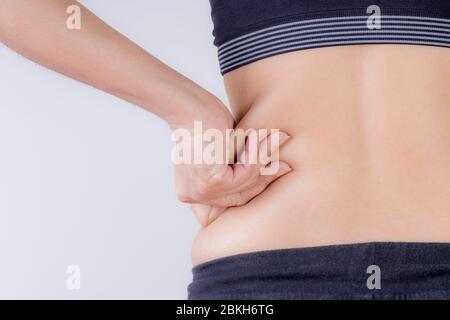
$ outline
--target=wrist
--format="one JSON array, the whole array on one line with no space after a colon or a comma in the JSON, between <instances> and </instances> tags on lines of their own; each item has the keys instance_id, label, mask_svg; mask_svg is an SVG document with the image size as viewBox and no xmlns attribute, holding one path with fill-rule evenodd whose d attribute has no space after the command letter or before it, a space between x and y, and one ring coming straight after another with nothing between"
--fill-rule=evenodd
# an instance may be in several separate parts
<instances>
[{"instance_id":1,"label":"wrist","mask_svg":"<svg viewBox=\"0 0 450 320\"><path fill-rule=\"evenodd\" d=\"M171 129L182 128L180 127L187 128L193 127L195 121L202 121L204 129L213 128L223 130L234 127L234 120L230 112L222 102L216 97L202 88L198 87L199 88L190 88L184 93L179 91L178 93L180 96L177 105L176 112L167 118L166 121Z\"/></svg>"}]
</instances>

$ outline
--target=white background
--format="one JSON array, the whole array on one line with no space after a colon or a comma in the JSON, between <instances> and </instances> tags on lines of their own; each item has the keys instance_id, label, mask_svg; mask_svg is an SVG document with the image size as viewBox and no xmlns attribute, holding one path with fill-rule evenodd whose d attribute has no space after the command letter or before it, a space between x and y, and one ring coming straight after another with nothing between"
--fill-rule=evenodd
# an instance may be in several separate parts
<instances>
[{"instance_id":1,"label":"white background","mask_svg":"<svg viewBox=\"0 0 450 320\"><path fill-rule=\"evenodd\" d=\"M186 299L186 288L191 279L190 253L192 240L199 227L188 207L178 202L175 196L173 170L170 160L171 147L170 132L163 122L151 114L128 103L50 71L27 60L0 44L0 298L119 299ZM212 43L212 26L208 1L164 0L83 0L84 4L105 21L162 60L223 99L225 95L217 63L216 50ZM79 264L82 274L80 291L66 289L66 267Z\"/></svg>"}]
</instances>

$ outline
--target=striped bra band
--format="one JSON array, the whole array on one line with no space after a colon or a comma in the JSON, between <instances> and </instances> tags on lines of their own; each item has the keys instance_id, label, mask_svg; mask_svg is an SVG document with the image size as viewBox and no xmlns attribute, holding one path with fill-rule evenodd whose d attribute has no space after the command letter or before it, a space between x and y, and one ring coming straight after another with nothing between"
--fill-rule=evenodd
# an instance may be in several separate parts
<instances>
[{"instance_id":1,"label":"striped bra band","mask_svg":"<svg viewBox=\"0 0 450 320\"><path fill-rule=\"evenodd\" d=\"M210 0L212 12L214 43L218 48L218 56L222 75L256 61L276 55L299 50L323 47L362 44L402 44L450 47L450 0L283 0Z\"/></svg>"}]
</instances>

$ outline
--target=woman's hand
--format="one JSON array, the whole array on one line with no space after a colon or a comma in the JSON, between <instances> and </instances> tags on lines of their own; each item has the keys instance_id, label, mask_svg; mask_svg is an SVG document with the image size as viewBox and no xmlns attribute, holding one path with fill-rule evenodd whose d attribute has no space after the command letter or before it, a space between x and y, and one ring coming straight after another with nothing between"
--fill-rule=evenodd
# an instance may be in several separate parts
<instances>
[{"instance_id":1,"label":"woman's hand","mask_svg":"<svg viewBox=\"0 0 450 320\"><path fill-rule=\"evenodd\" d=\"M131 102L155 114L168 123L172 129L184 129L193 133L194 120L201 120L204 129L214 128L226 135L226 130L234 128L234 121L230 113L220 101L201 87L169 67L106 24L86 8L77 2L82 14L82 26L80 30L69 30L66 25L67 7L74 4L72 0L39 0L39 7L29 1L4 0L0 2L0 41L24 56L42 65ZM213 221L225 208L243 205L260 193L273 181L291 170L285 162L249 164L234 163L229 166L227 161L221 164L182 164L176 166L177 195L184 202L191 203L202 225L206 225ZM270 175L261 175L260 169L267 165L279 168L278 172ZM287 135L281 134L279 145L286 141ZM267 145L259 149L269 149ZM250 138L247 142L256 142Z\"/></svg>"},{"instance_id":2,"label":"woman's hand","mask_svg":"<svg viewBox=\"0 0 450 320\"><path fill-rule=\"evenodd\" d=\"M175 165L176 175L176 188L178 199L185 203L190 203L197 218L202 226L207 226L229 207L245 205L253 198L265 190L270 183L291 171L290 165L282 161L271 161L269 156L278 152L278 148L288 140L289 136L283 132L279 132L278 136L271 135L260 138L255 134L249 135L245 141L245 146L231 153L233 158L238 156L240 160L230 164L226 161L226 148L229 152L233 145L224 145L222 158L216 158L217 162L213 164L197 163L180 163ZM221 132L225 143L226 136L231 134L235 124L232 115L220 101L213 96L200 103L201 107L190 107L195 108L200 108L197 121L201 121L203 131L213 128ZM194 150L194 135L199 133L194 131L194 120L189 123L171 125L173 131L180 129L191 134L191 150ZM264 167L270 174L260 174Z\"/></svg>"}]
</instances>

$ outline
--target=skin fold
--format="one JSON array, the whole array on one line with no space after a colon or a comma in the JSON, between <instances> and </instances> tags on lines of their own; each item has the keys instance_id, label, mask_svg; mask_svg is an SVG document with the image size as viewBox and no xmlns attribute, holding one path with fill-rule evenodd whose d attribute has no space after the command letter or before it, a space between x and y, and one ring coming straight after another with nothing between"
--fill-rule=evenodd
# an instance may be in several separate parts
<instances>
[{"instance_id":1,"label":"skin fold","mask_svg":"<svg viewBox=\"0 0 450 320\"><path fill-rule=\"evenodd\" d=\"M293 168L293 172L275 182L265 191L245 206L228 209L213 223L199 232L193 244L193 263L197 264L220 257L252 251L374 241L450 242L450 50L436 47L381 45L361 45L355 46L322 48L289 53L262 60L226 74L225 82L232 109L237 118L239 127L280 128L293 136L280 154Z\"/></svg>"}]
</instances>

